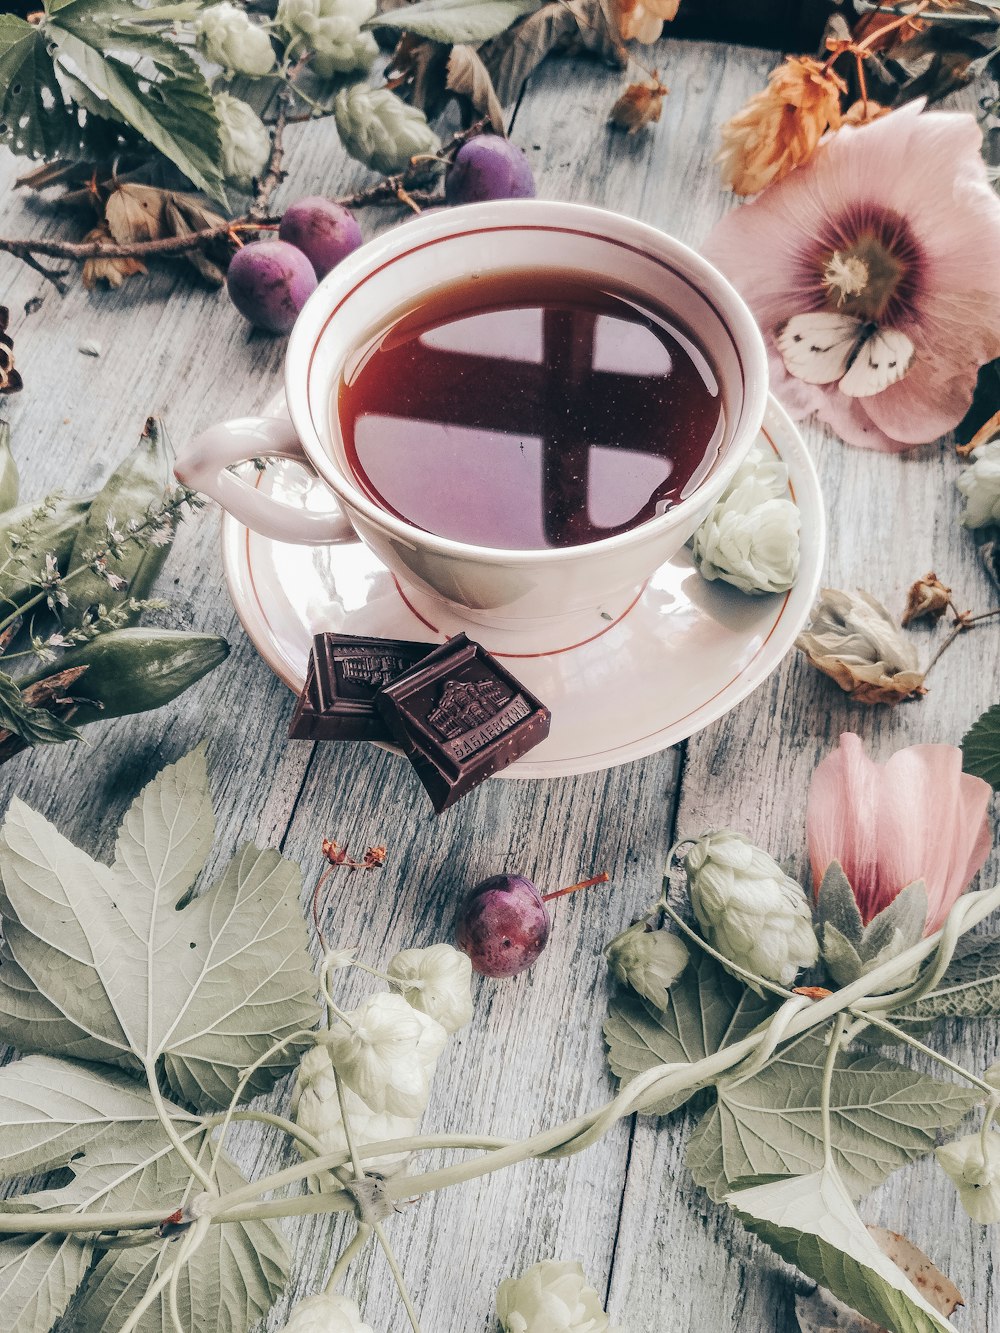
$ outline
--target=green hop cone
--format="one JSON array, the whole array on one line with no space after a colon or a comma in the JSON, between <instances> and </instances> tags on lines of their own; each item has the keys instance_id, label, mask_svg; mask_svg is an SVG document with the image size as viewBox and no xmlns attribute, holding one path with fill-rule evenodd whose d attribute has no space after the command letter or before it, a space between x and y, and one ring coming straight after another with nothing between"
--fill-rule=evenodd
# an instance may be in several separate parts
<instances>
[{"instance_id":1,"label":"green hop cone","mask_svg":"<svg viewBox=\"0 0 1000 1333\"><path fill-rule=\"evenodd\" d=\"M643 922L631 927L611 941L605 950L608 967L613 976L663 1011L669 1006L669 989L684 971L689 960L688 949L678 936L665 930L648 930Z\"/></svg>"},{"instance_id":2,"label":"green hop cone","mask_svg":"<svg viewBox=\"0 0 1000 1333\"><path fill-rule=\"evenodd\" d=\"M267 128L247 103L227 93L218 93L213 100L219 121L223 153L223 171L226 179L240 186L247 186L264 170L270 153L271 141Z\"/></svg>"},{"instance_id":3,"label":"green hop cone","mask_svg":"<svg viewBox=\"0 0 1000 1333\"><path fill-rule=\"evenodd\" d=\"M802 887L785 873L769 855L738 833L722 829L699 837L684 858L692 907L706 939L725 959L763 978L790 986L800 970L816 963L819 951L810 908Z\"/></svg>"},{"instance_id":4,"label":"green hop cone","mask_svg":"<svg viewBox=\"0 0 1000 1333\"><path fill-rule=\"evenodd\" d=\"M321 78L330 78L336 75L368 70L379 51L372 33L362 31L362 25L376 13L375 0L280 0L276 14L276 22L287 37L290 51L296 54L309 53L309 68Z\"/></svg>"},{"instance_id":5,"label":"green hop cone","mask_svg":"<svg viewBox=\"0 0 1000 1333\"><path fill-rule=\"evenodd\" d=\"M357 84L341 90L335 101L335 118L342 141L349 154L378 172L389 175L404 171L413 155L437 153L441 147L439 138L430 127L422 111L405 103L388 89L374 89Z\"/></svg>"},{"instance_id":6,"label":"green hop cone","mask_svg":"<svg viewBox=\"0 0 1000 1333\"><path fill-rule=\"evenodd\" d=\"M208 60L233 73L239 73L252 77L261 77L271 71L274 65L274 52L267 31L252 22L243 10L225 0L204 10L195 26L199 48Z\"/></svg>"}]
</instances>

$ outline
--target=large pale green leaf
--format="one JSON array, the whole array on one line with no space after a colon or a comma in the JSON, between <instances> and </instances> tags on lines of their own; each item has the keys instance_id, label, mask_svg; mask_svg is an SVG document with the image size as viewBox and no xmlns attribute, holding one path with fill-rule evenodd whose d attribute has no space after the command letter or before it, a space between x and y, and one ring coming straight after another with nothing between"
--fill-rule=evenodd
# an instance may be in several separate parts
<instances>
[{"instance_id":1,"label":"large pale green leaf","mask_svg":"<svg viewBox=\"0 0 1000 1333\"><path fill-rule=\"evenodd\" d=\"M687 1161L694 1177L717 1202L741 1180L753 1177L803 1175L823 1163L823 1139L820 1107L822 1074L827 1049L820 1034L808 1033L755 1076L742 1082L719 1081L716 1102L703 1118L688 1143ZM892 1061L865 1054L847 1055L834 1069L831 1090L831 1125L834 1160L850 1192L857 1197L879 1184L895 1169L933 1149L936 1129L954 1127L980 1100L978 1093L912 1071Z\"/></svg>"},{"instance_id":2,"label":"large pale green leaf","mask_svg":"<svg viewBox=\"0 0 1000 1333\"><path fill-rule=\"evenodd\" d=\"M446 44L476 44L487 41L505 30L520 18L538 8L542 0L418 0L418 3L378 14L364 26L369 27L394 27Z\"/></svg>"},{"instance_id":3,"label":"large pale green leaf","mask_svg":"<svg viewBox=\"0 0 1000 1333\"><path fill-rule=\"evenodd\" d=\"M128 536L130 524L142 524L160 509L173 488L173 453L161 422L154 418L148 421L137 447L112 474L94 498L86 520L78 529L66 568L75 569L85 564L88 554L106 548L109 538L109 527L122 536ZM106 563L110 572L124 580L125 586L116 590L95 570L88 568L64 585L71 604L59 615L64 628L78 628L99 606L116 607L133 598L144 599L169 553L173 534L168 532L157 545L146 540L125 542L119 557L109 556ZM118 622L131 625L140 613L134 612Z\"/></svg>"},{"instance_id":4,"label":"large pale green leaf","mask_svg":"<svg viewBox=\"0 0 1000 1333\"><path fill-rule=\"evenodd\" d=\"M1000 1013L1000 935L970 935L959 941L952 959L942 979L931 993L893 1014L894 1020L931 1020L942 1017L994 1016Z\"/></svg>"},{"instance_id":5,"label":"large pale green leaf","mask_svg":"<svg viewBox=\"0 0 1000 1333\"><path fill-rule=\"evenodd\" d=\"M55 1169L64 1165L108 1131L156 1120L156 1112L146 1089L121 1073L91 1065L35 1055L13 1062L0 1069L0 1180ZM194 1120L179 1110L175 1115L180 1121Z\"/></svg>"},{"instance_id":6,"label":"large pale green leaf","mask_svg":"<svg viewBox=\"0 0 1000 1333\"><path fill-rule=\"evenodd\" d=\"M846 1186L834 1168L825 1169L733 1192L724 1197L746 1227L784 1258L854 1309L894 1333L958 1333L951 1322L937 1312L895 1264L883 1253L856 1212Z\"/></svg>"},{"instance_id":7,"label":"large pale green leaf","mask_svg":"<svg viewBox=\"0 0 1000 1333\"><path fill-rule=\"evenodd\" d=\"M157 1122L100 1137L69 1165L74 1179L64 1187L20 1197L5 1208L20 1211L106 1211L160 1209L166 1217L183 1203L189 1182L188 1173ZM285 1247L276 1223L256 1221L215 1227L185 1273L179 1292L185 1327L195 1333L242 1333L268 1310L285 1282L287 1264ZM39 1333L51 1325L51 1312L59 1313L80 1284L95 1249L91 1242L13 1238L0 1244L0 1333ZM154 1240L144 1247L107 1253L87 1279L85 1292L78 1307L76 1327L96 1333L116 1333L145 1291L151 1278L176 1251L169 1241ZM145 1333L161 1333L171 1327L168 1314L158 1299L138 1327ZM219 1177L221 1189L230 1190L246 1183L229 1160L223 1157ZM32 1282L48 1275L48 1289L42 1294L29 1290ZM198 1132L187 1138L193 1152L202 1145Z\"/></svg>"},{"instance_id":8,"label":"large pale green leaf","mask_svg":"<svg viewBox=\"0 0 1000 1333\"><path fill-rule=\"evenodd\" d=\"M621 991L612 997L608 1019L603 1024L609 1064L624 1085L640 1073L662 1063L693 1063L743 1038L772 1012L771 1004L747 989L703 952L697 951L680 977L669 989L669 1003L665 1012L631 991ZM694 1089L674 1094L646 1110L648 1114L663 1115L675 1110L694 1094Z\"/></svg>"},{"instance_id":9,"label":"large pale green leaf","mask_svg":"<svg viewBox=\"0 0 1000 1333\"><path fill-rule=\"evenodd\" d=\"M225 203L221 166L222 157L219 124L209 85L200 67L188 53L157 30L156 23L128 22L144 15L141 9L118 0L68 0L57 5L50 3L44 25L45 38L54 44L58 62L66 64L72 77L82 82L98 100L107 103L109 116L118 116L171 161L197 186ZM166 10L158 16L162 23L169 22L170 14ZM155 10L145 14L145 19L157 16Z\"/></svg>"},{"instance_id":10,"label":"large pale green leaf","mask_svg":"<svg viewBox=\"0 0 1000 1333\"><path fill-rule=\"evenodd\" d=\"M988 781L995 791L1000 789L1000 704L996 704L979 717L962 739L963 763L964 771Z\"/></svg>"},{"instance_id":11,"label":"large pale green leaf","mask_svg":"<svg viewBox=\"0 0 1000 1333\"><path fill-rule=\"evenodd\" d=\"M211 830L204 756L198 749L164 772L142 793L124 822L113 867L94 861L21 801L12 802L0 835L0 901L5 947L17 969L0 968L0 1032L23 1049L135 1065L161 1065L174 1090L197 1105L227 1105L242 1070L264 1054L274 1041L316 1022L315 988L298 901L300 871L276 852L245 847L233 860L219 885L193 898L189 889L207 851ZM293 1045L255 1074L249 1093L264 1091L297 1061ZM31 998L29 981L43 998Z\"/></svg>"}]
</instances>

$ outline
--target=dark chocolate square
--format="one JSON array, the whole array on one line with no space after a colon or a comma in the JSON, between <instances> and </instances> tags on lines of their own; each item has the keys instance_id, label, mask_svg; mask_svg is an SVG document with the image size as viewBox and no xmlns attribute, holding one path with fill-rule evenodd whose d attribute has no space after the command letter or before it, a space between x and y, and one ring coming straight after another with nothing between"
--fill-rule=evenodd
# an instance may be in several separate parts
<instances>
[{"instance_id":1,"label":"dark chocolate square","mask_svg":"<svg viewBox=\"0 0 1000 1333\"><path fill-rule=\"evenodd\" d=\"M388 729L374 706L374 699L380 689L408 670L434 649L434 644L327 633L315 635L305 683L289 728L289 738L315 740L386 741L390 739Z\"/></svg>"},{"instance_id":2,"label":"dark chocolate square","mask_svg":"<svg viewBox=\"0 0 1000 1333\"><path fill-rule=\"evenodd\" d=\"M409 757L439 814L488 778L546 739L550 723L550 711L489 653L460 634L439 647L376 695L375 704L391 735Z\"/></svg>"}]
</instances>

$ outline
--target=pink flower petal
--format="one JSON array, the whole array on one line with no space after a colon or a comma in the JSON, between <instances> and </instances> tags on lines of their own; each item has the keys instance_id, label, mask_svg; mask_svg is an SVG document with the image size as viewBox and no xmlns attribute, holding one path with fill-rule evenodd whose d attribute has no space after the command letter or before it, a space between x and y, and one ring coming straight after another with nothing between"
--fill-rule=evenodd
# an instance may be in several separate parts
<instances>
[{"instance_id":1,"label":"pink flower petal","mask_svg":"<svg viewBox=\"0 0 1000 1333\"><path fill-rule=\"evenodd\" d=\"M868 758L857 735L843 734L839 748L818 764L809 793L807 831L816 889L831 860L839 859L853 888L863 919L867 922L891 902L904 887L921 878L926 885L929 905L926 934L940 927L954 903L984 864L992 844L986 815L992 791L985 781L962 772L962 751L950 745L917 745L896 752L883 767Z\"/></svg>"},{"instance_id":2,"label":"pink flower petal","mask_svg":"<svg viewBox=\"0 0 1000 1333\"><path fill-rule=\"evenodd\" d=\"M847 126L826 139L811 161L722 219L709 235L702 252L728 276L750 305L767 339L772 361L772 388L796 418L814 411L850 443L885 450L898 450L933 441L956 425L970 404L978 366L1000 355L1000 265L982 261L1000 250L1000 201L989 185L980 152L981 132L971 114L924 110L917 101L862 127ZM910 336L915 346L915 360L904 379L871 398L850 400L835 386L808 386L788 376L772 342L778 327L791 316L824 307L825 297L818 277L823 254L853 244L873 214L900 218L910 238L909 291L892 323Z\"/></svg>"}]
</instances>

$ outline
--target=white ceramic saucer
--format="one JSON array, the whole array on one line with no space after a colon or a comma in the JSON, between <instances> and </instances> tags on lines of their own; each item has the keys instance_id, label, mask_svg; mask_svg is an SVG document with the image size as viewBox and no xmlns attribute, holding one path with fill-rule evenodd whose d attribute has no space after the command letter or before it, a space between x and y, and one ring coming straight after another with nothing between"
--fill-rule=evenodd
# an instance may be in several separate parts
<instances>
[{"instance_id":1,"label":"white ceramic saucer","mask_svg":"<svg viewBox=\"0 0 1000 1333\"><path fill-rule=\"evenodd\" d=\"M777 667L807 619L818 587L825 543L825 519L817 475L800 435L782 408L772 398L761 433L789 467L790 490L802 514L802 559L797 585L785 596L748 597L720 582L708 583L698 574L686 549L656 572L631 606L590 639L552 654L499 654L517 677L551 708L550 737L501 775L513 778L555 777L595 771L644 757L684 740L733 708ZM449 615L426 616L405 599L392 576L362 543L324 547L287 545L263 538L224 514L222 542L224 567L231 597L247 633L271 669L296 693L303 685L312 634L322 630L439 643L462 628L491 650L489 631ZM328 491L296 463L273 463L258 481L289 502L320 510L329 508Z\"/></svg>"}]
</instances>

